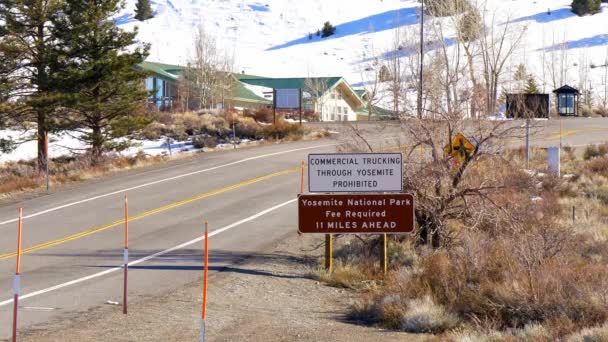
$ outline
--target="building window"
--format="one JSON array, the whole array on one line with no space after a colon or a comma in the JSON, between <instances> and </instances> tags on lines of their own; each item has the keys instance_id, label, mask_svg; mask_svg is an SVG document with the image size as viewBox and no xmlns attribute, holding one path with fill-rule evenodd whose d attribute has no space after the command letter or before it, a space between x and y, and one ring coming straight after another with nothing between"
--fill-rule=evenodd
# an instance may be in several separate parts
<instances>
[{"instance_id":1,"label":"building window","mask_svg":"<svg viewBox=\"0 0 608 342\"><path fill-rule=\"evenodd\" d=\"M559 94L559 96L558 101L559 101L558 105L560 114L574 114L574 94Z\"/></svg>"}]
</instances>

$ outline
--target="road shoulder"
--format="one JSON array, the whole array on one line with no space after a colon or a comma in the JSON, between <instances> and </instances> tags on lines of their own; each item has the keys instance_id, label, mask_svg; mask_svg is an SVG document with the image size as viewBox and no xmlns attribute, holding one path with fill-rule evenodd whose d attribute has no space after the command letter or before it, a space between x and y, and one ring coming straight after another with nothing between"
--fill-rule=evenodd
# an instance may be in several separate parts
<instances>
[{"instance_id":1,"label":"road shoulder","mask_svg":"<svg viewBox=\"0 0 608 342\"><path fill-rule=\"evenodd\" d=\"M313 248L321 241L319 237L303 236L294 236L272 246L264 252L256 253L242 262L225 268L210 277L207 335L209 341L381 341L423 340L422 336L386 331L375 328L353 324L344 320L344 316L355 295L349 291L326 286L308 277L316 257L322 250ZM173 292L154 297L142 297L131 303L129 315L124 317L120 306L104 305L74 316L70 319L52 322L23 331L20 335L22 341L197 341L200 327L201 283L195 282Z\"/></svg>"}]
</instances>

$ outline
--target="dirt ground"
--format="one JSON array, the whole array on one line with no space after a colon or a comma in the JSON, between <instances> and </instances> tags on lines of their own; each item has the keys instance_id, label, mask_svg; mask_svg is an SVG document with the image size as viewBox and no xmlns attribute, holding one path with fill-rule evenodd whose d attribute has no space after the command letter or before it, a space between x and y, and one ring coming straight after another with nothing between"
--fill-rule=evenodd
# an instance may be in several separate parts
<instances>
[{"instance_id":1,"label":"dirt ground","mask_svg":"<svg viewBox=\"0 0 608 342\"><path fill-rule=\"evenodd\" d=\"M322 249L312 250L322 237L294 236L273 246L268 250L253 256L241 263L227 267L223 271L210 275L208 315L206 325L206 341L423 341L425 336L387 331L346 321L345 314L355 295L352 291L329 287L308 277ZM121 306L106 305L94 308L85 313L31 328L20 333L20 341L198 341L201 324L201 282L195 282L174 292L155 297L149 297L130 303L128 317L122 315Z\"/></svg>"}]
</instances>

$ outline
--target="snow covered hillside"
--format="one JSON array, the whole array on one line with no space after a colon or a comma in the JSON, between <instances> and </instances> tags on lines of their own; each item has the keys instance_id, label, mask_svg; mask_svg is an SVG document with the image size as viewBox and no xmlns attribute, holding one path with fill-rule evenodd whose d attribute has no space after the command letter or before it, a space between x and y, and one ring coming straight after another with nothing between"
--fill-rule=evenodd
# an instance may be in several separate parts
<instances>
[{"instance_id":1,"label":"snow covered hillside","mask_svg":"<svg viewBox=\"0 0 608 342\"><path fill-rule=\"evenodd\" d=\"M156 0L151 2L156 17L140 23L132 18L136 0L127 0L126 7L117 20L122 28L139 27L141 40L152 44L149 60L184 65L191 54L194 33L199 25L204 25L206 31L217 38L220 45L236 56L237 70L252 74L282 77L316 75L320 76L339 75L356 85L361 81L366 61L389 51L398 28L417 25L419 4L416 0L241 0ZM542 84L543 70L540 56L559 50L562 45L567 48L567 73L565 82L577 85L581 62L593 67L594 83L600 83L599 75L605 62L608 45L608 4L602 3L602 13L585 17L578 17L570 11L570 0L488 0L488 13L499 13L498 23L507 13L519 25L526 28L525 40L508 67L513 71L518 63L526 63ZM336 34L328 38L319 38L314 33L328 20L338 28ZM308 33L313 33L313 38L308 38Z\"/></svg>"}]
</instances>

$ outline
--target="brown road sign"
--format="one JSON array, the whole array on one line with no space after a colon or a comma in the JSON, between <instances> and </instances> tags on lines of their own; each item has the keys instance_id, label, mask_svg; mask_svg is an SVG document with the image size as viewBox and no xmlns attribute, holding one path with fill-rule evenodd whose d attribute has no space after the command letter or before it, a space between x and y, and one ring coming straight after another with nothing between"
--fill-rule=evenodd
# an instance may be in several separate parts
<instances>
[{"instance_id":1,"label":"brown road sign","mask_svg":"<svg viewBox=\"0 0 608 342\"><path fill-rule=\"evenodd\" d=\"M342 234L349 233L411 233L414 229L414 200L412 194L303 194L298 196L298 212L299 232L304 233Z\"/></svg>"}]
</instances>

